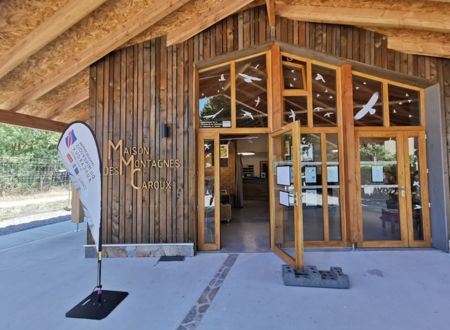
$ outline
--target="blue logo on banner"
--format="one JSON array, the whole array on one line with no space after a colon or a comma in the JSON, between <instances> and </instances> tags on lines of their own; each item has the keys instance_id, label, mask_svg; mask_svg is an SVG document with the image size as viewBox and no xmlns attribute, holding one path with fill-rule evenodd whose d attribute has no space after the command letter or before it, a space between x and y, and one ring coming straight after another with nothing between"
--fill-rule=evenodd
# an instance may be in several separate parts
<instances>
[{"instance_id":1,"label":"blue logo on banner","mask_svg":"<svg viewBox=\"0 0 450 330\"><path fill-rule=\"evenodd\" d=\"M68 147L69 147L75 143L77 139L75 135L73 130L71 130L68 134L65 139L66 145Z\"/></svg>"}]
</instances>

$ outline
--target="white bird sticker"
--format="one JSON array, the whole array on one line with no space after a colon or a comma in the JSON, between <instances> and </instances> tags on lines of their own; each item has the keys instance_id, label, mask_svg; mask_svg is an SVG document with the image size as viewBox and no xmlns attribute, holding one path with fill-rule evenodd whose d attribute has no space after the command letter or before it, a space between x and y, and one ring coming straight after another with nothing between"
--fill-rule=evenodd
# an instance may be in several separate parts
<instances>
[{"instance_id":1,"label":"white bird sticker","mask_svg":"<svg viewBox=\"0 0 450 330\"><path fill-rule=\"evenodd\" d=\"M312 110L315 112L320 112L325 108L321 107L316 107Z\"/></svg>"},{"instance_id":2,"label":"white bird sticker","mask_svg":"<svg viewBox=\"0 0 450 330\"><path fill-rule=\"evenodd\" d=\"M225 76L224 78L224 74L221 74L221 75L218 81L220 82L225 81L226 81Z\"/></svg>"},{"instance_id":3,"label":"white bird sticker","mask_svg":"<svg viewBox=\"0 0 450 330\"><path fill-rule=\"evenodd\" d=\"M205 150L209 150L210 149L210 145L208 144L204 144L204 148Z\"/></svg>"},{"instance_id":4,"label":"white bird sticker","mask_svg":"<svg viewBox=\"0 0 450 330\"><path fill-rule=\"evenodd\" d=\"M288 118L292 118L292 122L294 122L296 120L296 116L295 112L291 109L290 108L291 115L288 116Z\"/></svg>"},{"instance_id":5,"label":"white bird sticker","mask_svg":"<svg viewBox=\"0 0 450 330\"><path fill-rule=\"evenodd\" d=\"M221 108L219 111L214 114L205 116L202 117L205 119L215 119L224 109L225 108Z\"/></svg>"},{"instance_id":6,"label":"white bird sticker","mask_svg":"<svg viewBox=\"0 0 450 330\"><path fill-rule=\"evenodd\" d=\"M247 74L239 73L240 76L243 77L245 82L249 83L253 83L255 81L261 81L262 79L260 78L248 75Z\"/></svg>"},{"instance_id":7,"label":"white bird sticker","mask_svg":"<svg viewBox=\"0 0 450 330\"><path fill-rule=\"evenodd\" d=\"M361 110L358 111L354 117L355 120L359 120L366 116L366 115L370 113L372 115L376 113L376 109L372 107L377 103L379 96L379 92L375 92L371 97L367 103L363 106Z\"/></svg>"},{"instance_id":8,"label":"white bird sticker","mask_svg":"<svg viewBox=\"0 0 450 330\"><path fill-rule=\"evenodd\" d=\"M252 114L253 113L248 112L250 111L242 110L241 108L241 112L243 113L243 118L251 118L249 119L254 120L254 118Z\"/></svg>"},{"instance_id":9,"label":"white bird sticker","mask_svg":"<svg viewBox=\"0 0 450 330\"><path fill-rule=\"evenodd\" d=\"M260 96L259 96L254 100L255 102L255 107L258 107L260 102Z\"/></svg>"},{"instance_id":10,"label":"white bird sticker","mask_svg":"<svg viewBox=\"0 0 450 330\"><path fill-rule=\"evenodd\" d=\"M318 81L322 81L323 83L327 83L326 82L323 76L319 73L317 73L315 77L315 80Z\"/></svg>"},{"instance_id":11,"label":"white bird sticker","mask_svg":"<svg viewBox=\"0 0 450 330\"><path fill-rule=\"evenodd\" d=\"M328 112L324 114L325 119L326 118L330 118L333 113L334 112Z\"/></svg>"},{"instance_id":12,"label":"white bird sticker","mask_svg":"<svg viewBox=\"0 0 450 330\"><path fill-rule=\"evenodd\" d=\"M258 70L258 68L260 64L258 63L254 68L254 69Z\"/></svg>"}]
</instances>

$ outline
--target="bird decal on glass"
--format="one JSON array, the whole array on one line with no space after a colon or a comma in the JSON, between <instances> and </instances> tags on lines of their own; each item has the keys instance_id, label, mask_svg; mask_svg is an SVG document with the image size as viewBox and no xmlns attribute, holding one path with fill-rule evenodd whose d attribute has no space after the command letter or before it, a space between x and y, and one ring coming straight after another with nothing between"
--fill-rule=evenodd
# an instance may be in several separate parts
<instances>
[{"instance_id":1,"label":"bird decal on glass","mask_svg":"<svg viewBox=\"0 0 450 330\"><path fill-rule=\"evenodd\" d=\"M243 118L251 118L249 119L254 120L254 118L251 112L244 110L241 109L241 111L243 114Z\"/></svg>"},{"instance_id":2,"label":"bird decal on glass","mask_svg":"<svg viewBox=\"0 0 450 330\"><path fill-rule=\"evenodd\" d=\"M291 109L290 108L290 112L291 114L287 117L290 118L292 119L292 123L293 122L296 120L296 116L295 112Z\"/></svg>"},{"instance_id":3,"label":"bird decal on glass","mask_svg":"<svg viewBox=\"0 0 450 330\"><path fill-rule=\"evenodd\" d=\"M358 111L354 117L355 120L359 120L366 116L367 114L371 114L372 115L376 113L376 109L372 107L377 103L379 96L379 92L375 92L371 97L367 103L363 106L361 110Z\"/></svg>"},{"instance_id":4,"label":"bird decal on glass","mask_svg":"<svg viewBox=\"0 0 450 330\"><path fill-rule=\"evenodd\" d=\"M312 110L315 112L320 112L325 108L321 107L316 107Z\"/></svg>"},{"instance_id":5,"label":"bird decal on glass","mask_svg":"<svg viewBox=\"0 0 450 330\"><path fill-rule=\"evenodd\" d=\"M220 110L215 113L211 115L203 116L204 119L215 119L224 109L225 108L221 108Z\"/></svg>"},{"instance_id":6,"label":"bird decal on glass","mask_svg":"<svg viewBox=\"0 0 450 330\"><path fill-rule=\"evenodd\" d=\"M221 75L218 81L220 81L218 82L226 81L224 74L221 74Z\"/></svg>"},{"instance_id":7,"label":"bird decal on glass","mask_svg":"<svg viewBox=\"0 0 450 330\"><path fill-rule=\"evenodd\" d=\"M323 83L327 83L326 82L324 78L320 73L316 73L315 80L318 81L322 81Z\"/></svg>"},{"instance_id":8,"label":"bird decal on glass","mask_svg":"<svg viewBox=\"0 0 450 330\"><path fill-rule=\"evenodd\" d=\"M260 64L258 63L255 67L254 65L254 69L257 70L258 70L258 68Z\"/></svg>"},{"instance_id":9,"label":"bird decal on glass","mask_svg":"<svg viewBox=\"0 0 450 330\"><path fill-rule=\"evenodd\" d=\"M261 81L262 79L257 77L251 76L243 73L239 73L239 77L240 75L244 80L245 82L249 83L253 83L255 81Z\"/></svg>"},{"instance_id":10,"label":"bird decal on glass","mask_svg":"<svg viewBox=\"0 0 450 330\"><path fill-rule=\"evenodd\" d=\"M333 116L333 112L328 112L324 114L325 119L326 118L330 118L331 116L332 114Z\"/></svg>"},{"instance_id":11,"label":"bird decal on glass","mask_svg":"<svg viewBox=\"0 0 450 330\"><path fill-rule=\"evenodd\" d=\"M260 100L260 96L259 96L254 100L255 102L255 107L258 107L261 99Z\"/></svg>"}]
</instances>

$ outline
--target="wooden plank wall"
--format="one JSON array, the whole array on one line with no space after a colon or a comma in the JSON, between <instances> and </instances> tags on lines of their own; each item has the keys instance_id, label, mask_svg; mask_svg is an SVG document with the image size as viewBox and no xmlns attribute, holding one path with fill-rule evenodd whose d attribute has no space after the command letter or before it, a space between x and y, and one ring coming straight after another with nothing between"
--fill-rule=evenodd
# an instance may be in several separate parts
<instances>
[{"instance_id":1,"label":"wooden plank wall","mask_svg":"<svg viewBox=\"0 0 450 330\"><path fill-rule=\"evenodd\" d=\"M271 35L267 20L265 7L256 7L229 17L180 45L167 48L163 37L111 53L91 67L90 78L90 97L91 121L102 149L103 159L107 154L107 140L123 139L126 145L143 145L151 147L151 158L179 158L184 166L178 171L156 170L144 171L141 181L160 176L176 182L176 189L167 193L148 190L136 191L131 188L128 174L122 177L108 177L104 180L103 215L105 225L103 231L103 243L196 242L195 188L195 133L192 127L193 117L193 70L195 62L267 42ZM348 26L308 23L277 18L275 39L332 55L439 82L442 87L442 101L445 106L448 127L450 127L450 60L423 56L408 55L387 49L387 41L382 35ZM161 138L160 131L161 124L167 122L171 128L170 138ZM118 159L113 159L114 164L118 166Z\"/></svg>"}]
</instances>

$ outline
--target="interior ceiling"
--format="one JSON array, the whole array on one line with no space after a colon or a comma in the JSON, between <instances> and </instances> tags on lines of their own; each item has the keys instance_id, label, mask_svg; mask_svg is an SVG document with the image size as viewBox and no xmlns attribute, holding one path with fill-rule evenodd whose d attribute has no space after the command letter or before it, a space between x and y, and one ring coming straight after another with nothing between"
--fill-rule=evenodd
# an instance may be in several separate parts
<instances>
[{"instance_id":1,"label":"interior ceiling","mask_svg":"<svg viewBox=\"0 0 450 330\"><path fill-rule=\"evenodd\" d=\"M184 41L230 15L248 7L263 5L267 6L269 23L275 25L275 16L279 16L301 21L353 25L387 35L389 48L407 53L450 58L450 0L415 1L411 0L264 0L91 0L87 1L71 0L3 0L0 4L0 122L17 123L32 127L43 127L58 130L66 123L76 120L86 121L89 117L88 97L89 66L112 51L157 37L167 36L167 45L173 45Z\"/></svg>"}]
</instances>

